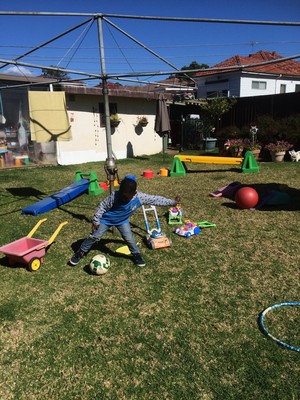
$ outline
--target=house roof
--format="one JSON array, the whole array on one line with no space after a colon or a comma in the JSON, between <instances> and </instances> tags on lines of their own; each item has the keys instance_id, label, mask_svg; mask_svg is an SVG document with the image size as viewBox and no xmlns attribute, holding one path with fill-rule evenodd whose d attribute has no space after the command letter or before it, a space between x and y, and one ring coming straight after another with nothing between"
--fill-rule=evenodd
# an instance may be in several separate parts
<instances>
[{"instance_id":1,"label":"house roof","mask_svg":"<svg viewBox=\"0 0 300 400\"><path fill-rule=\"evenodd\" d=\"M194 77L200 77L209 75L213 75L222 73L226 73L238 70L240 71L271 74L287 76L298 76L300 79L300 63L294 60L286 60L281 62L262 65L260 66L250 66L253 64L263 63L265 62L277 60L285 58L275 52L265 51L267 50L261 50L254 54L250 54L246 57L244 56L236 55L217 64L211 68L222 68L215 71L201 71L195 74ZM232 66L241 67L236 69L226 69L226 67L234 67Z\"/></svg>"},{"instance_id":2,"label":"house roof","mask_svg":"<svg viewBox=\"0 0 300 400\"><path fill-rule=\"evenodd\" d=\"M87 86L85 82L78 80L74 80L58 82L54 79L42 77L23 76L7 74L0 74L0 85L8 89L21 86L28 87L38 85L46 86L53 84L55 91L64 91L71 94L85 94L102 96L102 84L94 86ZM155 91L148 85L144 86L122 85L118 83L108 82L107 84L109 96L139 98L157 100L160 93ZM167 100L171 100L173 95L166 93L164 95Z\"/></svg>"},{"instance_id":3,"label":"house roof","mask_svg":"<svg viewBox=\"0 0 300 400\"><path fill-rule=\"evenodd\" d=\"M0 79L1 83L6 81L9 82L9 85L18 84L16 83L23 84L48 84L54 81L52 79L39 76L37 77L20 75L4 74L0 74Z\"/></svg>"},{"instance_id":4,"label":"house roof","mask_svg":"<svg viewBox=\"0 0 300 400\"><path fill-rule=\"evenodd\" d=\"M133 86L129 85L125 86L109 83L108 86L108 92L109 96L149 99L158 100L160 92L154 92L149 90L144 86ZM76 94L102 95L102 84L93 87L72 85L61 83L55 86L57 88L54 90L58 90L58 86L59 88L67 93ZM163 94L168 101L174 97L170 94L166 93L167 94Z\"/></svg>"}]
</instances>

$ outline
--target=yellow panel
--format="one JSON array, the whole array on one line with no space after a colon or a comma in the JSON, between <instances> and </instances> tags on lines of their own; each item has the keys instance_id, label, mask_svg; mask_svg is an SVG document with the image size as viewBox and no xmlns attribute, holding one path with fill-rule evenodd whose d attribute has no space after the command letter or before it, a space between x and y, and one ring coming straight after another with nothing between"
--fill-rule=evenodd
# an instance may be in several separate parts
<instances>
[{"instance_id":1,"label":"yellow panel","mask_svg":"<svg viewBox=\"0 0 300 400\"><path fill-rule=\"evenodd\" d=\"M29 103L30 121L31 140L38 142L61 141L67 141L72 139L71 132L71 128L66 107L65 92L29 91L28 94Z\"/></svg>"},{"instance_id":2,"label":"yellow panel","mask_svg":"<svg viewBox=\"0 0 300 400\"><path fill-rule=\"evenodd\" d=\"M177 155L173 157L179 158L182 162L207 163L210 164L229 164L238 165L242 164L244 159L243 158L231 157L208 156L203 156L185 155Z\"/></svg>"}]
</instances>

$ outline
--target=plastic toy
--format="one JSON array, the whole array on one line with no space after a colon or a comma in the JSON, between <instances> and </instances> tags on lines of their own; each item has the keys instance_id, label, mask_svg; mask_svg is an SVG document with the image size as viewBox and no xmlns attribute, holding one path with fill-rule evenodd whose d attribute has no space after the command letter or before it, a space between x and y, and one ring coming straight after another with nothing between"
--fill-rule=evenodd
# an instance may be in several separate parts
<instances>
[{"instance_id":1,"label":"plastic toy","mask_svg":"<svg viewBox=\"0 0 300 400\"><path fill-rule=\"evenodd\" d=\"M178 205L175 207L173 207L169 208L168 219L168 224L172 225L173 224L182 224L183 211L181 207Z\"/></svg>"},{"instance_id":2,"label":"plastic toy","mask_svg":"<svg viewBox=\"0 0 300 400\"><path fill-rule=\"evenodd\" d=\"M4 253L7 257L10 265L14 265L18 263L23 264L27 264L27 268L30 272L37 271L40 267L43 262L43 258L46 252L46 248L53 243L55 239L62 227L68 223L67 220L61 223L48 241L39 239L31 238L40 225L47 220L46 218L39 221L26 237L22 238L10 243L0 247L0 252Z\"/></svg>"},{"instance_id":3,"label":"plastic toy","mask_svg":"<svg viewBox=\"0 0 300 400\"><path fill-rule=\"evenodd\" d=\"M94 256L93 256L90 262L89 267L92 274L97 275L102 275L107 273L110 266L110 260L103 254L99 254Z\"/></svg>"},{"instance_id":4,"label":"plastic toy","mask_svg":"<svg viewBox=\"0 0 300 400\"><path fill-rule=\"evenodd\" d=\"M185 236L183 237L189 238L193 235L199 235L201 230L197 224L187 220L182 226L175 229L174 232L175 233L180 236Z\"/></svg>"},{"instance_id":5,"label":"plastic toy","mask_svg":"<svg viewBox=\"0 0 300 400\"><path fill-rule=\"evenodd\" d=\"M242 209L247 209L254 208L257 204L259 200L259 198L258 194L255 189L245 186L238 190L235 195L235 201L238 206Z\"/></svg>"},{"instance_id":6,"label":"plastic toy","mask_svg":"<svg viewBox=\"0 0 300 400\"><path fill-rule=\"evenodd\" d=\"M277 338L270 333L269 333L264 324L264 318L267 314L270 311L279 307L286 306L300 306L300 302L296 301L291 301L293 302L285 302L276 304L269 307L262 312L259 317L259 325L263 333L268 337L275 341L277 344L282 346L290 350L294 350L295 351L300 352L300 347L293 346Z\"/></svg>"},{"instance_id":7,"label":"plastic toy","mask_svg":"<svg viewBox=\"0 0 300 400\"><path fill-rule=\"evenodd\" d=\"M127 255L131 255L131 253L128 246L127 245L123 245L125 246L122 246L117 249L116 248L116 253L121 254Z\"/></svg>"},{"instance_id":8,"label":"plastic toy","mask_svg":"<svg viewBox=\"0 0 300 400\"><path fill-rule=\"evenodd\" d=\"M251 209L260 209L266 206L285 206L289 204L291 200L291 197L287 191L288 187L280 187L283 185L266 184L264 185L259 185L257 189L253 187L258 192L259 200L255 207L251 207ZM233 182L228 185L218 189L210 194L211 197L225 197L235 201L235 195L239 189L240 189L246 186L239 182Z\"/></svg>"},{"instance_id":9,"label":"plastic toy","mask_svg":"<svg viewBox=\"0 0 300 400\"><path fill-rule=\"evenodd\" d=\"M289 150L290 157L291 155L291 160L295 162L296 162L300 161L300 151L291 150L290 152Z\"/></svg>"},{"instance_id":10,"label":"plastic toy","mask_svg":"<svg viewBox=\"0 0 300 400\"><path fill-rule=\"evenodd\" d=\"M259 168L257 163L252 152L251 151L247 151L244 158L233 157L211 156L201 156L177 154L174 157L170 172L170 177L186 176L187 169L186 164L187 162L198 163L221 164L225 164L242 165L242 172L259 172Z\"/></svg>"},{"instance_id":11,"label":"plastic toy","mask_svg":"<svg viewBox=\"0 0 300 400\"><path fill-rule=\"evenodd\" d=\"M172 246L172 242L170 238L167 238L165 233L162 233L160 224L155 206L151 206L148 208L144 208L146 207L142 206L146 229L148 233L145 238L145 241L148 247L153 250L157 249L170 247ZM147 212L150 212L151 210L154 214L156 224L156 228L150 229L150 226L147 217Z\"/></svg>"},{"instance_id":12,"label":"plastic toy","mask_svg":"<svg viewBox=\"0 0 300 400\"><path fill-rule=\"evenodd\" d=\"M208 222L209 221L203 221L201 222L197 222L196 224L201 228L217 227L216 226L216 224Z\"/></svg>"},{"instance_id":13,"label":"plastic toy","mask_svg":"<svg viewBox=\"0 0 300 400\"><path fill-rule=\"evenodd\" d=\"M99 186L97 177L96 172L92 171L89 175L80 171L77 171L75 175L75 182L48 197L37 202L27 207L22 209L22 214L30 214L35 216L39 214L45 213L66 203L71 201L80 195L86 192L90 195L98 195L104 192L104 188Z\"/></svg>"}]
</instances>

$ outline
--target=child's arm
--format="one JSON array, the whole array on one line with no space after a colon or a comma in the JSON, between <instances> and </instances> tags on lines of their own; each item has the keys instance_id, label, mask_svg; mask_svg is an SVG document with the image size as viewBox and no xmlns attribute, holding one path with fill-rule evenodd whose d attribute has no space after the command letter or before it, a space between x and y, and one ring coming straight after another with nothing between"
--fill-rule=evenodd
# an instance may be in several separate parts
<instances>
[{"instance_id":1,"label":"child's arm","mask_svg":"<svg viewBox=\"0 0 300 400\"><path fill-rule=\"evenodd\" d=\"M178 196L174 199L167 198L162 196L152 195L140 192L137 192L137 195L142 204L158 206L173 206L177 205L180 201L180 197Z\"/></svg>"},{"instance_id":2,"label":"child's arm","mask_svg":"<svg viewBox=\"0 0 300 400\"><path fill-rule=\"evenodd\" d=\"M93 226L93 230L97 229L97 226L99 226L102 215L112 207L114 202L115 196L115 192L113 192L101 202L99 204L95 211L92 221Z\"/></svg>"}]
</instances>

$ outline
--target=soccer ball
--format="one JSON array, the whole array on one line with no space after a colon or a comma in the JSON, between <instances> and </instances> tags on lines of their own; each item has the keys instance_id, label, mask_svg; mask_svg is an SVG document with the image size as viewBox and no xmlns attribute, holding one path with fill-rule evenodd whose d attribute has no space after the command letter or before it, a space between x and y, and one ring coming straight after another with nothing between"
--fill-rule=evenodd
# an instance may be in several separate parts
<instances>
[{"instance_id":1,"label":"soccer ball","mask_svg":"<svg viewBox=\"0 0 300 400\"><path fill-rule=\"evenodd\" d=\"M103 254L98 254L92 258L89 265L90 269L91 272L96 275L101 275L106 274L110 266L110 260Z\"/></svg>"}]
</instances>

